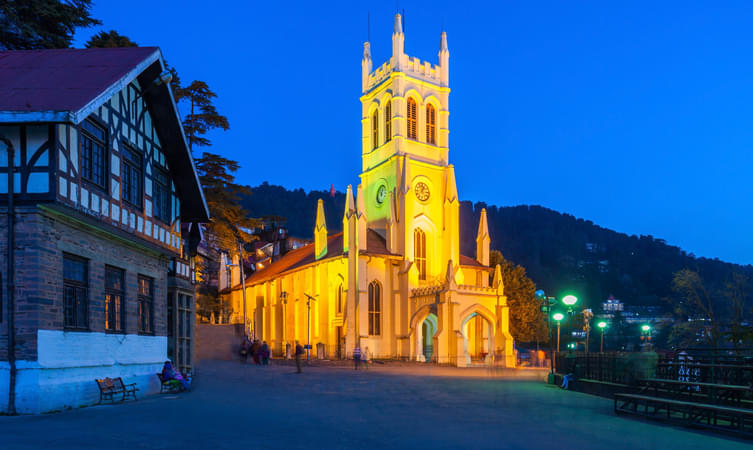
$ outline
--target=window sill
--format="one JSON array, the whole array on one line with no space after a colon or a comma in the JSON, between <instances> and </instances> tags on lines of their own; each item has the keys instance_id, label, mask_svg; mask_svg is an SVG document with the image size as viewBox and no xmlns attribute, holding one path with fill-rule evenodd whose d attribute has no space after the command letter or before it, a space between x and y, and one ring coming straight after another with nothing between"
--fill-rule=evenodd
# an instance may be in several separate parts
<instances>
[{"instance_id":1,"label":"window sill","mask_svg":"<svg viewBox=\"0 0 753 450\"><path fill-rule=\"evenodd\" d=\"M154 332L144 332L140 331L139 330L138 335L143 336L153 336L155 335Z\"/></svg>"},{"instance_id":2,"label":"window sill","mask_svg":"<svg viewBox=\"0 0 753 450\"><path fill-rule=\"evenodd\" d=\"M123 204L138 211L139 213L143 213L143 206L139 206L135 204L124 198L123 199Z\"/></svg>"},{"instance_id":3,"label":"window sill","mask_svg":"<svg viewBox=\"0 0 753 450\"><path fill-rule=\"evenodd\" d=\"M68 327L64 327L63 331L66 332L82 332L87 333L92 331L88 328L78 328Z\"/></svg>"},{"instance_id":4,"label":"window sill","mask_svg":"<svg viewBox=\"0 0 753 450\"><path fill-rule=\"evenodd\" d=\"M124 331L120 330L105 330L105 333L108 334L119 335L123 335L128 334Z\"/></svg>"},{"instance_id":5,"label":"window sill","mask_svg":"<svg viewBox=\"0 0 753 450\"><path fill-rule=\"evenodd\" d=\"M98 191L105 196L109 196L109 193L107 187L103 186L102 186L91 180L87 179L82 176L81 179L83 184L91 190L95 190Z\"/></svg>"}]
</instances>

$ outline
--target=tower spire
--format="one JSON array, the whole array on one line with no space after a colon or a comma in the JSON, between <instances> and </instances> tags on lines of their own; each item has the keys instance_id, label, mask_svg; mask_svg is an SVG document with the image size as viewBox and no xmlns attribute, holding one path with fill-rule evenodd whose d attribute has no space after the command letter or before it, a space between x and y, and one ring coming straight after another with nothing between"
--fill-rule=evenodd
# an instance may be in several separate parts
<instances>
[{"instance_id":1,"label":"tower spire","mask_svg":"<svg viewBox=\"0 0 753 450\"><path fill-rule=\"evenodd\" d=\"M399 71L403 64L402 62L404 53L404 34L401 14L397 13L395 17L392 39L393 52L392 55L392 66L394 70Z\"/></svg>"},{"instance_id":2,"label":"tower spire","mask_svg":"<svg viewBox=\"0 0 753 450\"><path fill-rule=\"evenodd\" d=\"M447 33L442 29L440 40L440 49L439 47L438 57L440 69L440 82L442 86L449 86L449 51L447 41Z\"/></svg>"},{"instance_id":3,"label":"tower spire","mask_svg":"<svg viewBox=\"0 0 753 450\"><path fill-rule=\"evenodd\" d=\"M481 264L485 266L489 266L489 255L490 239L489 235L486 209L482 208L481 213L476 241L477 246L476 251L476 260Z\"/></svg>"},{"instance_id":4,"label":"tower spire","mask_svg":"<svg viewBox=\"0 0 753 450\"><path fill-rule=\"evenodd\" d=\"M343 253L348 252L349 248L349 235L350 231L349 222L351 218L355 213L355 207L352 190L352 186L348 185L346 192L346 201L343 218Z\"/></svg>"},{"instance_id":5,"label":"tower spire","mask_svg":"<svg viewBox=\"0 0 753 450\"><path fill-rule=\"evenodd\" d=\"M319 198L317 205L316 222L314 231L315 243L315 258L319 259L323 257L327 254L327 234L325 214L324 213L323 200Z\"/></svg>"},{"instance_id":6,"label":"tower spire","mask_svg":"<svg viewBox=\"0 0 753 450\"><path fill-rule=\"evenodd\" d=\"M372 61L370 47L370 42L366 41L363 45L364 47L362 61L362 92L365 93L368 87L368 79L372 69Z\"/></svg>"}]
</instances>

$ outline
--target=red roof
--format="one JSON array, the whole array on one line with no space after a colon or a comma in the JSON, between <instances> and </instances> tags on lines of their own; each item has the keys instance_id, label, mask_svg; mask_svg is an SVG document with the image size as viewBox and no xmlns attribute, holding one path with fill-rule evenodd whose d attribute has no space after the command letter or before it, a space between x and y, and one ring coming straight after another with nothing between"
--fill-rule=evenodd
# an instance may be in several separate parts
<instances>
[{"instance_id":1,"label":"red roof","mask_svg":"<svg viewBox=\"0 0 753 450\"><path fill-rule=\"evenodd\" d=\"M465 266L486 267L479 263L475 258L460 254L459 259L460 259L459 264Z\"/></svg>"},{"instance_id":2,"label":"red roof","mask_svg":"<svg viewBox=\"0 0 753 450\"><path fill-rule=\"evenodd\" d=\"M282 274L302 267L315 262L314 251L315 243L311 243L289 252L270 265L256 272L246 279L246 286L252 286L273 279ZM365 254L390 256L395 255L387 250L385 239L373 229L367 229L367 249ZM328 236L327 253L321 260L343 256L343 232ZM460 255L460 265L484 267L474 259L464 255ZM239 284L232 289L239 289Z\"/></svg>"},{"instance_id":3,"label":"red roof","mask_svg":"<svg viewBox=\"0 0 753 450\"><path fill-rule=\"evenodd\" d=\"M0 52L0 111L30 112L43 111L78 111L143 63L152 62L159 58L159 49L155 47L130 47L124 48L68 49L44 50L12 51Z\"/></svg>"}]
</instances>

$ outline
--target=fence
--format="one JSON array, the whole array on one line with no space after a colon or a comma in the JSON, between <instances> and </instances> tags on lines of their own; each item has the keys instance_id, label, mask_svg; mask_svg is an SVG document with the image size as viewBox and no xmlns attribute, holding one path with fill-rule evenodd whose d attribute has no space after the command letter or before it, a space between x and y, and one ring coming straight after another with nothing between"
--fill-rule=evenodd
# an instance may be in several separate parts
<instances>
[{"instance_id":1,"label":"fence","mask_svg":"<svg viewBox=\"0 0 753 450\"><path fill-rule=\"evenodd\" d=\"M622 384L632 384L636 379L641 378L653 377L657 361L657 355L651 352L639 353L627 353L619 352L603 353L557 352L555 356L555 366L558 373L572 373L578 378L584 378L598 381Z\"/></svg>"},{"instance_id":2,"label":"fence","mask_svg":"<svg viewBox=\"0 0 753 450\"><path fill-rule=\"evenodd\" d=\"M563 374L572 373L579 378L622 384L633 384L637 379L653 378L739 385L753 385L753 349L683 349L669 353L643 352L615 352L603 353L559 352L555 354L555 367L557 372Z\"/></svg>"}]
</instances>

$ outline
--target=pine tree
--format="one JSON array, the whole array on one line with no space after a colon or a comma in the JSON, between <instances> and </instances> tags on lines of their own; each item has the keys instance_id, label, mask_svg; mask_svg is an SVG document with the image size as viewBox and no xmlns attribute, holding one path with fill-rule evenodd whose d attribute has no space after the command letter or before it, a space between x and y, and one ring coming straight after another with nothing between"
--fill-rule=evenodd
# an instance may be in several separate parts
<instances>
[{"instance_id":1,"label":"pine tree","mask_svg":"<svg viewBox=\"0 0 753 450\"><path fill-rule=\"evenodd\" d=\"M253 240L253 238L248 231L257 225L257 220L248 217L249 213L240 204L239 200L241 196L250 194L250 188L235 183L235 177L233 173L239 169L239 163L209 152L204 152L201 158L196 160L196 165L200 180L210 212L211 221L207 226L207 233L205 237L211 247L227 251L233 255L238 249L238 245Z\"/></svg>"},{"instance_id":2,"label":"pine tree","mask_svg":"<svg viewBox=\"0 0 753 450\"><path fill-rule=\"evenodd\" d=\"M55 48L70 48L76 29L101 24L100 21L91 17L92 0L7 0L0 2L0 50L50 49Z\"/></svg>"},{"instance_id":3,"label":"pine tree","mask_svg":"<svg viewBox=\"0 0 753 450\"><path fill-rule=\"evenodd\" d=\"M119 34L116 30L110 30L109 32L101 31L89 39L85 45L86 48L107 48L130 47L137 47L138 45L127 37Z\"/></svg>"},{"instance_id":4,"label":"pine tree","mask_svg":"<svg viewBox=\"0 0 753 450\"><path fill-rule=\"evenodd\" d=\"M213 99L218 96L209 87L206 82L195 80L185 87L178 87L174 91L176 102L183 101L187 101L190 105L190 111L183 119L183 126L188 140L189 148L192 152L194 144L198 146L207 146L211 145L211 141L204 136L210 129L220 128L224 130L229 130L229 123L226 117L218 113L213 103Z\"/></svg>"}]
</instances>

